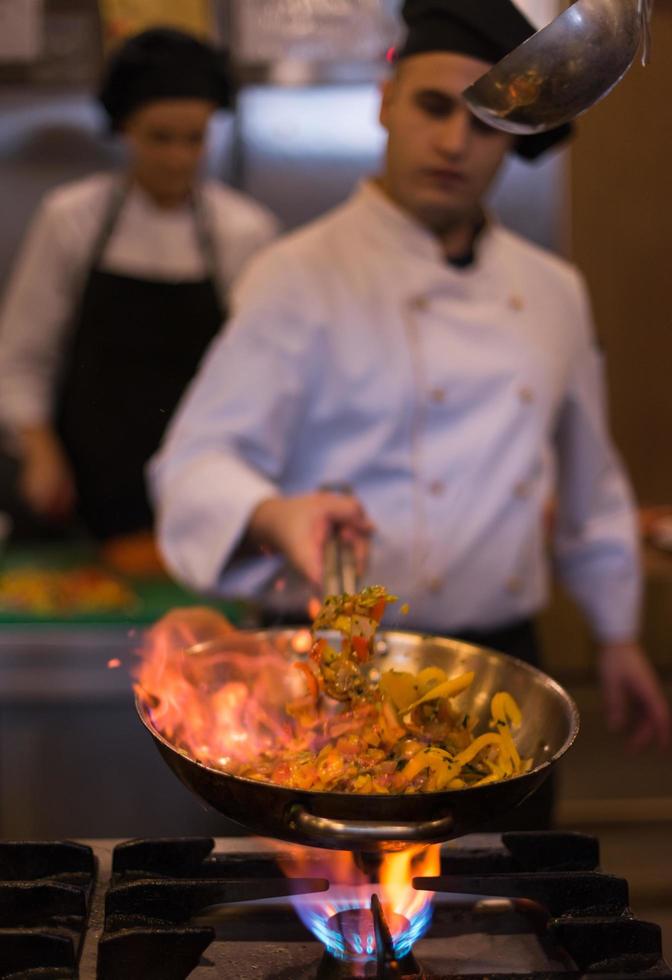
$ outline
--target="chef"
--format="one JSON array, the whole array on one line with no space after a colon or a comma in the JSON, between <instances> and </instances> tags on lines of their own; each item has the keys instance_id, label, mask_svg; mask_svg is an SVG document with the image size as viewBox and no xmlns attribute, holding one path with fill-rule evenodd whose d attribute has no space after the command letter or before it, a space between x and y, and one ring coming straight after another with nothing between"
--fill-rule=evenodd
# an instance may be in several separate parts
<instances>
[{"instance_id":1,"label":"chef","mask_svg":"<svg viewBox=\"0 0 672 980\"><path fill-rule=\"evenodd\" d=\"M216 181L198 179L210 119L218 108L231 105L232 87L225 54L183 32L156 27L128 39L108 61L99 96L112 128L128 145L128 163L124 174L101 173L59 188L46 196L32 225L8 287L0 321L0 422L4 435L5 497L12 496L17 520L42 529L78 513L93 534L103 539L152 527L142 468L158 445L168 419L207 346L227 316L229 285L250 256L276 234L275 219L259 205Z\"/></svg>"},{"instance_id":2,"label":"chef","mask_svg":"<svg viewBox=\"0 0 672 980\"><path fill-rule=\"evenodd\" d=\"M403 10L409 33L382 96L381 121L389 137L380 176L365 182L345 204L266 251L251 264L237 291L232 325L210 352L151 467L163 554L176 575L201 591L263 597L268 604L282 602L288 614L300 607L284 568L287 563L319 591L325 533L336 523L357 547L367 583L382 583L410 604L406 628L465 637L537 662L533 619L548 600L547 504L557 496L553 543L554 569L585 611L596 636L609 725L630 725L636 746L669 740L670 715L654 672L638 643L641 577L632 493L607 431L602 375L585 285L575 268L501 227L481 203L508 152L533 159L566 135L566 130L517 139L487 127L470 114L460 93L534 30L510 0L406 0ZM320 489L334 483L350 485L350 496Z\"/></svg>"}]
</instances>

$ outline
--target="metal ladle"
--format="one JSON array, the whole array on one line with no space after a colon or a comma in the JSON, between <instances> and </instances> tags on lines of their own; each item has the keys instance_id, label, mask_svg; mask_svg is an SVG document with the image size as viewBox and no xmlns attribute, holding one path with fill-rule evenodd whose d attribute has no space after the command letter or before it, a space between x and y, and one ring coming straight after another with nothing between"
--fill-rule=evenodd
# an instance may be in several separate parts
<instances>
[{"instance_id":1,"label":"metal ladle","mask_svg":"<svg viewBox=\"0 0 672 980\"><path fill-rule=\"evenodd\" d=\"M650 46L650 20L653 0L577 0L565 12L506 56L463 93L468 106L477 117L495 128L519 135L528 135L552 129L577 117L606 95L622 78L633 62L641 42L643 46L642 64L647 64Z\"/></svg>"}]
</instances>

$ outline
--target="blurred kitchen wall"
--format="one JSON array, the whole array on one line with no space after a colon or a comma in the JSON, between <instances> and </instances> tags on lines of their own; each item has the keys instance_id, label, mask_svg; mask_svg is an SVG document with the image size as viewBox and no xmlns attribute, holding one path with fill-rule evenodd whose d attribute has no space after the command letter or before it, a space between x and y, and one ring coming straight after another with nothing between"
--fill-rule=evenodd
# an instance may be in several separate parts
<instances>
[{"instance_id":1,"label":"blurred kitchen wall","mask_svg":"<svg viewBox=\"0 0 672 980\"><path fill-rule=\"evenodd\" d=\"M238 184L270 206L289 228L303 222L341 201L362 176L376 171L384 145L384 134L377 121L379 93L377 80L356 81L362 67L352 62L354 50L360 59L379 55L380 49L399 40L398 0L342 0L341 7L360 10L357 30L348 29L338 33L325 13L322 17L325 28L331 25L331 37L320 45L314 38L320 35L320 13L311 15L317 31L310 35L310 3L281 0L241 0L233 5L234 45L245 62L267 62L265 85L249 85L240 98L238 116ZM565 157L562 151L532 165L512 158L493 193L493 208L505 223L546 247L562 250L567 244ZM539 27L551 20L558 9L557 0L526 0L520 4ZM337 62L341 84L319 84L326 56ZM301 66L293 62L297 51L304 60L304 77L313 77L313 85L274 84L274 78L301 78ZM273 39L271 9L278 7L277 34L284 32L287 37ZM244 16L236 38L236 12L245 10ZM314 11L330 6L325 0L314 0ZM296 23L303 17L306 26L303 33ZM364 11L369 8L369 36ZM381 35L388 38L384 46L377 40ZM389 21L376 15L382 9ZM371 74L383 75L372 65Z\"/></svg>"},{"instance_id":2,"label":"blurred kitchen wall","mask_svg":"<svg viewBox=\"0 0 672 980\"><path fill-rule=\"evenodd\" d=\"M672 310L670 295L672 207L672 113L669 102L672 89L672 3L660 2L654 5L652 61L645 69L636 64L621 84L601 103L579 120L578 135L571 156L571 203L572 255L589 279L601 340L606 351L613 426L642 503L672 504Z\"/></svg>"},{"instance_id":3,"label":"blurred kitchen wall","mask_svg":"<svg viewBox=\"0 0 672 980\"><path fill-rule=\"evenodd\" d=\"M288 229L309 220L345 198L361 178L377 169L385 137L377 121L378 87L385 48L398 37L397 0L216 0L210 8L217 35L233 44L247 71L235 118L220 114L214 129L206 168L272 207ZM3 219L0 240L0 292L8 276L16 250L39 199L49 188L100 169L119 166L122 158L122 147L105 133L103 118L91 97L102 62L102 29L96 0L25 0L24 15L29 13L41 23L36 53L18 63L0 46L0 210ZM505 223L549 248L564 250L568 242L566 156L562 151L535 165L511 160L493 196L493 208ZM539 26L553 17L558 0L526 0L522 5ZM0 24L4 9L17 11L16 0L0 0ZM142 9L143 0L132 0L124 9ZM287 32L290 48L285 38L273 37L273 30ZM325 65L325 50L332 60Z\"/></svg>"}]
</instances>

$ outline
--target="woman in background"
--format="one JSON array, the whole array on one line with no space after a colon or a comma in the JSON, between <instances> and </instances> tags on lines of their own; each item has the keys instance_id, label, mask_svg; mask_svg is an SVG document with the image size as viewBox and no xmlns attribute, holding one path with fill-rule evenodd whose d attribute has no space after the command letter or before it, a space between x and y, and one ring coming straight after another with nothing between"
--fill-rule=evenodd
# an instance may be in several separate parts
<instances>
[{"instance_id":1,"label":"woman in background","mask_svg":"<svg viewBox=\"0 0 672 980\"><path fill-rule=\"evenodd\" d=\"M121 135L128 148L128 165L123 175L104 173L59 188L46 196L31 227L9 284L0 320L0 424L5 444L0 510L8 510L18 526L27 518L33 529L63 525L77 514L94 537L105 539L151 528L152 516L145 490L143 466L158 446L168 420L209 343L227 316L227 287L253 252L275 237L275 219L259 205L218 182L198 179L208 127L215 110L232 104L232 88L225 54L181 31L156 28L125 41L108 62L99 96L113 130Z\"/></svg>"}]
</instances>

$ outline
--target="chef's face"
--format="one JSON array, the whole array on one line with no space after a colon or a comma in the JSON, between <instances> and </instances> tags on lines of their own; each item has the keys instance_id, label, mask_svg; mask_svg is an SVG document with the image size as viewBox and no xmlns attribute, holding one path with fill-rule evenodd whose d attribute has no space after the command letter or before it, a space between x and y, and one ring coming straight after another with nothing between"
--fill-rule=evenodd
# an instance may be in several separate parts
<instances>
[{"instance_id":1,"label":"chef's face","mask_svg":"<svg viewBox=\"0 0 672 980\"><path fill-rule=\"evenodd\" d=\"M209 120L216 108L214 104L204 100L180 98L154 101L139 107L125 122L124 133L131 150L131 166L133 175L145 190L162 205L169 206L180 203L190 193L204 150Z\"/></svg>"},{"instance_id":2,"label":"chef's face","mask_svg":"<svg viewBox=\"0 0 672 980\"><path fill-rule=\"evenodd\" d=\"M382 184L389 196L427 226L438 232L465 221L475 214L507 153L512 147L514 138L481 122L468 110L461 93L489 69L490 64L459 54L438 52L411 56L400 63L394 77L384 85L380 119L388 134L386 161Z\"/></svg>"}]
</instances>

